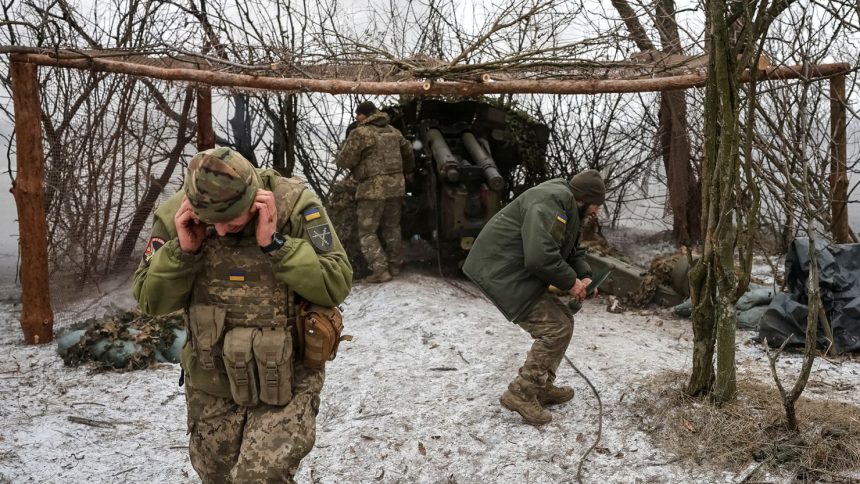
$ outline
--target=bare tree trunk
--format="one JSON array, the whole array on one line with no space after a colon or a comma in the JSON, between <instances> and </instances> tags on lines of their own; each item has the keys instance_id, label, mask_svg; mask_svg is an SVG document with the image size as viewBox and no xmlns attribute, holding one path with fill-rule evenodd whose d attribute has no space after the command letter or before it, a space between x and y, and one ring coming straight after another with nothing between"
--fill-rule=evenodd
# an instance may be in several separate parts
<instances>
[{"instance_id":1,"label":"bare tree trunk","mask_svg":"<svg viewBox=\"0 0 860 484\"><path fill-rule=\"evenodd\" d=\"M704 109L705 115L704 131L706 135L705 152L702 169L703 188L702 193L702 225L707 228L704 234L704 244L705 254L691 269L689 277L693 309L691 319L694 335L694 341L691 376L687 388L687 393L694 396L706 395L711 393L715 379L713 359L716 341L716 317L715 313L716 289L712 274L711 255L714 236L712 218L716 210L711 200L711 181L713 168L713 161L717 155L717 144L712 141L718 134L719 126L715 115L720 111L715 79L709 78L706 88ZM714 59L709 59L709 75L714 69ZM711 36L706 36L708 43L712 43Z\"/></svg>"},{"instance_id":2,"label":"bare tree trunk","mask_svg":"<svg viewBox=\"0 0 860 484\"><path fill-rule=\"evenodd\" d=\"M691 163L690 146L686 120L687 109L684 91L661 92L660 110L659 115L660 125L659 129L661 146L667 178L668 194L673 217L673 235L676 241L684 245L690 245L701 239L701 188L694 174Z\"/></svg>"},{"instance_id":3,"label":"bare tree trunk","mask_svg":"<svg viewBox=\"0 0 860 484\"><path fill-rule=\"evenodd\" d=\"M706 0L706 44L708 48L708 70L705 105L705 155L702 166L702 224L704 228L704 244L702 257L693 268L690 275L694 337L693 369L687 391L694 395L710 393L717 404L732 400L737 392L735 353L736 316L734 305L750 274L744 273L740 282L735 272L735 253L740 254L742 271L748 272L751 247L755 225L749 218L755 216L742 207L749 203L740 178L744 172L748 184L753 182L749 165L741 169L739 152L741 139L740 122L740 82L767 78L756 67L755 56L773 20L792 4L792 0L783 0L757 9L747 3L733 3L731 9L725 0ZM754 87L744 102L756 103ZM802 72L805 79L811 75L808 65ZM716 354L716 372L711 358ZM751 153L751 147L745 146L745 153ZM743 217L747 217L747 226L742 225ZM738 233L738 226L749 233ZM753 142L748 136L744 143Z\"/></svg>"},{"instance_id":4,"label":"bare tree trunk","mask_svg":"<svg viewBox=\"0 0 860 484\"><path fill-rule=\"evenodd\" d=\"M234 107L234 113L229 122L233 136L234 148L257 168L259 164L254 150L255 144L252 139L252 129L253 118L248 100L248 95L239 93L233 95Z\"/></svg>"},{"instance_id":5,"label":"bare tree trunk","mask_svg":"<svg viewBox=\"0 0 860 484\"><path fill-rule=\"evenodd\" d=\"M273 168L286 177L292 176L295 165L296 153L296 127L297 123L296 100L296 94L289 94L283 97L278 96L275 108L271 107L265 100L261 103L270 121L273 131L272 153L273 161Z\"/></svg>"},{"instance_id":6,"label":"bare tree trunk","mask_svg":"<svg viewBox=\"0 0 860 484\"><path fill-rule=\"evenodd\" d=\"M669 197L673 215L673 233L675 240L684 245L689 245L701 239L701 188L693 170L687 120L687 106L684 92L661 92L660 129L669 135L661 138L669 190ZM664 52L671 54L683 54L678 27L676 21L674 0L657 0L655 4L656 10L656 22Z\"/></svg>"},{"instance_id":7,"label":"bare tree trunk","mask_svg":"<svg viewBox=\"0 0 860 484\"><path fill-rule=\"evenodd\" d=\"M694 308L692 315L695 339L693 360L694 364L688 391L693 394L711 393L717 404L733 399L736 393L735 346L736 316L734 308L738 281L734 272L735 224L734 208L740 168L738 153L739 136L738 129L739 102L736 57L732 52L726 19L725 3L721 0L713 0L707 3L708 29L711 45L706 91L705 120L705 159L703 163L703 223L705 230L703 254L691 276L691 291ZM716 369L714 373L710 356L716 350ZM713 387L706 386L713 381Z\"/></svg>"},{"instance_id":8,"label":"bare tree trunk","mask_svg":"<svg viewBox=\"0 0 860 484\"><path fill-rule=\"evenodd\" d=\"M810 262L810 269L807 282L809 308L805 338L804 358L800 373L791 390L787 392L783 385L777 371L776 364L786 344L790 342L790 339L786 339L781 348L772 356L769 352L765 341L765 349L768 353L771 372L779 391L786 416L786 427L790 430L795 432L799 429L796 411L796 403L806 386L816 356L818 315L822 310L822 306L820 294L819 273L816 244L810 227L809 231L810 238L808 255ZM813 226L814 219L812 215L811 206L808 202L809 190L808 181L805 177L804 187L805 197L807 201L807 211L808 227Z\"/></svg>"},{"instance_id":9,"label":"bare tree trunk","mask_svg":"<svg viewBox=\"0 0 860 484\"><path fill-rule=\"evenodd\" d=\"M17 174L12 190L17 206L20 237L22 300L21 324L26 344L45 344L53 340L53 314L50 299L47 244L47 225L43 184L43 167L44 157L42 143L41 114L39 84L36 65L14 62L9 63L16 126Z\"/></svg>"},{"instance_id":10,"label":"bare tree trunk","mask_svg":"<svg viewBox=\"0 0 860 484\"><path fill-rule=\"evenodd\" d=\"M182 157L185 148L193 137L188 128L190 112L193 103L195 91L193 88L187 88L177 134L176 142L168 157L168 161L160 177L151 181L132 218L131 224L118 250L114 265L115 270L121 268L127 264L136 245L137 240L159 197L169 182L175 169Z\"/></svg>"},{"instance_id":11,"label":"bare tree trunk","mask_svg":"<svg viewBox=\"0 0 860 484\"><path fill-rule=\"evenodd\" d=\"M287 104L286 115L287 128L286 133L286 165L282 174L285 176L292 176L295 167L296 159L296 145L297 135L298 113L297 107L298 97L296 94L288 94L286 100Z\"/></svg>"},{"instance_id":12,"label":"bare tree trunk","mask_svg":"<svg viewBox=\"0 0 860 484\"><path fill-rule=\"evenodd\" d=\"M685 93L681 91L663 91L660 96L658 136L667 179L668 197L673 219L673 236L680 244L689 245L701 239L701 207L700 203L701 189L691 165L690 145L687 122L687 109ZM683 54L676 18L674 0L656 0L654 4L656 23L660 38L663 52L670 54ZM626 0L612 0L613 5L619 13L638 48L644 52L656 49L653 42L649 39L637 16Z\"/></svg>"}]
</instances>

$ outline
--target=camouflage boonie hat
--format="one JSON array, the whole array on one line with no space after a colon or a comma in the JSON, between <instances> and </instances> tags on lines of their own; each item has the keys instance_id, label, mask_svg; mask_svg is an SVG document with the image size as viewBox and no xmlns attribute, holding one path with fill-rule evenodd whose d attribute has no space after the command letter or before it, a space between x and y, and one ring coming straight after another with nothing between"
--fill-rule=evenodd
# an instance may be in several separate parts
<instances>
[{"instance_id":1,"label":"camouflage boonie hat","mask_svg":"<svg viewBox=\"0 0 860 484\"><path fill-rule=\"evenodd\" d=\"M199 152L189 162L184 191L198 218L205 223L224 223L243 215L253 203L257 190L262 187L261 179L249 161L238 153L228 148L222 147Z\"/></svg>"}]
</instances>

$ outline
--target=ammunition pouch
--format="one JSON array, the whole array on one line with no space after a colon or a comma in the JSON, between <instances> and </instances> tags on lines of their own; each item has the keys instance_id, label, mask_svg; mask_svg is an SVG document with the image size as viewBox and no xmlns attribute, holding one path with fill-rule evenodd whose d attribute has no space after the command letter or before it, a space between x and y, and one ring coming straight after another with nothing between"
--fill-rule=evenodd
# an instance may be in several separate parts
<instances>
[{"instance_id":1,"label":"ammunition pouch","mask_svg":"<svg viewBox=\"0 0 860 484\"><path fill-rule=\"evenodd\" d=\"M188 311L188 326L192 336L191 340L198 363L204 370L211 371L221 366L220 357L217 351L218 343L221 338L225 326L226 312L224 308L216 306L197 304L190 307Z\"/></svg>"},{"instance_id":2,"label":"ammunition pouch","mask_svg":"<svg viewBox=\"0 0 860 484\"><path fill-rule=\"evenodd\" d=\"M254 360L253 347L253 340L261 330L257 328L239 327L232 329L225 334L223 349L224 362L230 384L230 388L233 399L237 404L245 406L256 406L259 402L259 396L257 372L257 367Z\"/></svg>"},{"instance_id":3,"label":"ammunition pouch","mask_svg":"<svg viewBox=\"0 0 860 484\"><path fill-rule=\"evenodd\" d=\"M239 327L229 330L225 335L223 348L224 362L230 386L231 395L236 404L252 407L261 403L280 406L288 404L292 398L293 350L292 336L287 328L262 328Z\"/></svg>"},{"instance_id":4,"label":"ammunition pouch","mask_svg":"<svg viewBox=\"0 0 860 484\"><path fill-rule=\"evenodd\" d=\"M292 334L287 328L264 328L255 334L253 341L253 352L257 367L259 378L259 400L270 405L286 405L292 398L293 351Z\"/></svg>"},{"instance_id":5,"label":"ammunition pouch","mask_svg":"<svg viewBox=\"0 0 860 484\"><path fill-rule=\"evenodd\" d=\"M299 337L299 347L302 352L302 361L305 367L314 370L323 370L327 361L334 360L341 340L351 341L353 336L347 335L342 336L343 326L342 314L339 309L321 306L305 302L300 306L297 322L297 333Z\"/></svg>"}]
</instances>

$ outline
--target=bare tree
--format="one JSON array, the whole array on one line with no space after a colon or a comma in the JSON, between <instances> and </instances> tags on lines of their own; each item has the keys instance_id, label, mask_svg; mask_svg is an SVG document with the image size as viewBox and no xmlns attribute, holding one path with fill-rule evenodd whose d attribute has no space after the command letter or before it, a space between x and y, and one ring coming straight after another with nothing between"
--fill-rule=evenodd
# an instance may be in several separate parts
<instances>
[{"instance_id":1,"label":"bare tree","mask_svg":"<svg viewBox=\"0 0 860 484\"><path fill-rule=\"evenodd\" d=\"M668 91L660 93L659 110L659 125L657 133L667 179L669 202L673 218L673 236L680 244L689 245L701 238L701 191L695 168L692 163L691 151L687 121L687 105L684 91ZM662 47L661 52L666 55L683 54L682 46L678 27L675 17L675 0L655 0L653 14ZM626 0L612 0L612 4L618 12L630 33L631 38L642 53L655 60L660 58L655 45L649 37L638 16Z\"/></svg>"}]
</instances>

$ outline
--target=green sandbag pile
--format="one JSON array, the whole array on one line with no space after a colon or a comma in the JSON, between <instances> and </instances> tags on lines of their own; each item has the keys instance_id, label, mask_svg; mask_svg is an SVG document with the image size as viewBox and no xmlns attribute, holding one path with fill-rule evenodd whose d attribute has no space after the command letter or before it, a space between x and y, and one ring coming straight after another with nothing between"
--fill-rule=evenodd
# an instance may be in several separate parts
<instances>
[{"instance_id":1,"label":"green sandbag pile","mask_svg":"<svg viewBox=\"0 0 860 484\"><path fill-rule=\"evenodd\" d=\"M758 330L758 325L761 318L764 314L774 296L774 290L772 286L750 284L748 291L740 297L736 304L737 316L737 328L745 330ZM686 318L690 318L692 311L692 306L690 298L672 308L673 312L678 316Z\"/></svg>"},{"instance_id":2,"label":"green sandbag pile","mask_svg":"<svg viewBox=\"0 0 860 484\"><path fill-rule=\"evenodd\" d=\"M145 316L135 311L121 311L98 319L92 318L74 325L58 334L57 341L59 354L63 359L66 365L75 366L91 361L103 369L136 370L146 368L157 362L179 363L181 351L187 337L181 312L157 317Z\"/></svg>"}]
</instances>

